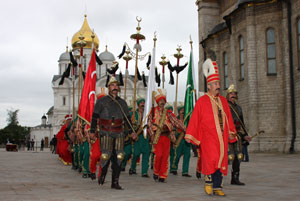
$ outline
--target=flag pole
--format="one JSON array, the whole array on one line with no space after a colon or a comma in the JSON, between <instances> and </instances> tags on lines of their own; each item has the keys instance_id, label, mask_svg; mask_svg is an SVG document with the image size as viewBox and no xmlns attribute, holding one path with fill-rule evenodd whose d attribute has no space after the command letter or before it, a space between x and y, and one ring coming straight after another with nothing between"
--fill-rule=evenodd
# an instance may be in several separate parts
<instances>
[{"instance_id":1,"label":"flag pole","mask_svg":"<svg viewBox=\"0 0 300 201\"><path fill-rule=\"evenodd\" d=\"M147 86L147 92L145 104L145 108L143 118L143 122L147 122L148 120L148 113L149 115L152 109L152 118L153 118L154 106L154 94L156 87L155 82L154 84L155 78L155 56L156 42L157 40L156 35L156 31L154 34L153 42L154 40L154 45L152 53L151 64L149 71ZM146 140L147 134L146 129L144 126L144 137ZM152 119L149 121L153 121L154 120Z\"/></svg>"},{"instance_id":2,"label":"flag pole","mask_svg":"<svg viewBox=\"0 0 300 201\"><path fill-rule=\"evenodd\" d=\"M161 58L163 60L158 63L161 65L162 65L162 86L164 89L165 75L165 66L168 62L165 60L166 58L164 54Z\"/></svg>"},{"instance_id":3,"label":"flag pole","mask_svg":"<svg viewBox=\"0 0 300 201\"><path fill-rule=\"evenodd\" d=\"M94 29L93 29L91 37L92 39L92 46L91 51L93 54L94 46L94 37L95 39Z\"/></svg>"},{"instance_id":4,"label":"flag pole","mask_svg":"<svg viewBox=\"0 0 300 201\"><path fill-rule=\"evenodd\" d=\"M72 98L73 96L72 101L73 102L72 109L72 121L75 117L74 118L75 114L75 72L74 68L75 68L70 60L70 64L72 65ZM68 49L68 45L66 48L67 53L68 51L69 55L72 51L70 49L70 53L69 53Z\"/></svg>"},{"instance_id":5,"label":"flag pole","mask_svg":"<svg viewBox=\"0 0 300 201\"><path fill-rule=\"evenodd\" d=\"M76 114L75 105L75 68L72 63L72 82L73 88L72 86L73 90L73 104L72 117L73 121L75 118L75 114L76 116L75 112Z\"/></svg>"},{"instance_id":6,"label":"flag pole","mask_svg":"<svg viewBox=\"0 0 300 201\"><path fill-rule=\"evenodd\" d=\"M195 89L193 90L194 94L195 102L197 101L197 90ZM193 44L192 46L193 42L191 38L191 35L190 37L190 43L189 41L191 48L191 52L193 52ZM196 88L196 86L193 87ZM194 71L193 73L195 73ZM192 67L193 67L193 66L192 65ZM194 81L194 80L193 79L193 81Z\"/></svg>"},{"instance_id":7,"label":"flag pole","mask_svg":"<svg viewBox=\"0 0 300 201\"><path fill-rule=\"evenodd\" d=\"M134 126L135 123L135 117L136 101L136 88L137 78L138 58L138 48L136 48L136 58L135 69L135 73L134 86L133 101L133 113L132 122Z\"/></svg>"},{"instance_id":8,"label":"flag pole","mask_svg":"<svg viewBox=\"0 0 300 201\"><path fill-rule=\"evenodd\" d=\"M177 114L177 103L178 87L178 74L179 74L176 70L176 87L175 102L174 109L174 113ZM177 58L177 65L179 68L180 60L183 56L183 54L181 54L181 50L182 50L180 46L178 44L177 53L173 55L175 56L173 57Z\"/></svg>"},{"instance_id":9,"label":"flag pole","mask_svg":"<svg viewBox=\"0 0 300 201\"><path fill-rule=\"evenodd\" d=\"M80 60L79 65L80 71L79 75L78 90L78 107L79 109L79 104L81 95L82 85L82 80L83 64L83 48L86 44L86 42L84 40L85 37L81 34L81 36L79 36L79 40L81 41L78 41L80 48Z\"/></svg>"},{"instance_id":10,"label":"flag pole","mask_svg":"<svg viewBox=\"0 0 300 201\"><path fill-rule=\"evenodd\" d=\"M126 100L127 83L127 81L129 74L128 69L128 65L129 61L133 58L128 54L130 54L130 50L129 49L125 51L126 53L125 57L124 55L123 58L126 62L125 78L124 93L124 100Z\"/></svg>"},{"instance_id":11,"label":"flag pole","mask_svg":"<svg viewBox=\"0 0 300 201\"><path fill-rule=\"evenodd\" d=\"M139 41L145 39L145 36L140 33L141 27L140 28L140 23L142 20L142 18L136 17L137 23L138 21L138 26L136 27L137 33L130 36L131 39L136 40L136 43L134 47L136 49L136 53L135 58L136 56L135 71L134 87L133 98L133 108L132 123L135 124L135 118L136 100L136 88L137 80L138 62L138 52L142 49L140 44Z\"/></svg>"}]
</instances>

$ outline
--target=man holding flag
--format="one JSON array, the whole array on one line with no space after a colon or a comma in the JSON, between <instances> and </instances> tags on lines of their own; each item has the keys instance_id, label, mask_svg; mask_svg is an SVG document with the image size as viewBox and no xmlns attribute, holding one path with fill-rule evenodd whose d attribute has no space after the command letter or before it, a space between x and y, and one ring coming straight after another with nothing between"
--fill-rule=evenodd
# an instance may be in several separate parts
<instances>
[{"instance_id":1,"label":"man holding flag","mask_svg":"<svg viewBox=\"0 0 300 201\"><path fill-rule=\"evenodd\" d=\"M90 156L89 149L89 138L88 131L90 126L92 114L94 109L95 99L95 92L97 76L96 73L96 64L95 49L93 49L90 62L89 65L86 75L80 101L78 112L78 117L84 122L85 126L84 125L84 130L80 129L82 128L81 123L77 123L80 128L78 128L81 133L83 136L82 140L83 146L83 159L82 170L83 174L82 177L86 179L89 175L90 177L89 160Z\"/></svg>"},{"instance_id":2,"label":"man holding flag","mask_svg":"<svg viewBox=\"0 0 300 201\"><path fill-rule=\"evenodd\" d=\"M100 160L101 154L99 136L99 128L97 128L96 133L96 140L91 139L90 142L91 145L90 156L89 166L91 174L91 178L92 180L96 179L97 162L98 164L98 161L100 165ZM106 88L104 87L97 87L96 90L97 95L97 99L99 99L107 95ZM101 167L99 164L99 168L98 177L100 177L101 173ZM97 91L98 89L98 93Z\"/></svg>"},{"instance_id":3,"label":"man holding flag","mask_svg":"<svg viewBox=\"0 0 300 201\"><path fill-rule=\"evenodd\" d=\"M193 97L195 90L194 91L195 83L194 85L195 78L194 65L193 60L192 41L190 41L191 47L190 57L188 69L186 88L185 99L184 106L179 106L178 109L177 107L179 116L178 117L184 124L186 127L188 126L191 114L194 108L194 104ZM169 171L175 175L177 175L178 164L181 156L183 155L183 161L182 176L188 177L192 177L188 173L189 168L190 156L191 144L184 140L182 140L185 133L181 132L178 133L176 143L174 144L175 148L176 157L172 162L171 167L171 171Z\"/></svg>"}]
</instances>

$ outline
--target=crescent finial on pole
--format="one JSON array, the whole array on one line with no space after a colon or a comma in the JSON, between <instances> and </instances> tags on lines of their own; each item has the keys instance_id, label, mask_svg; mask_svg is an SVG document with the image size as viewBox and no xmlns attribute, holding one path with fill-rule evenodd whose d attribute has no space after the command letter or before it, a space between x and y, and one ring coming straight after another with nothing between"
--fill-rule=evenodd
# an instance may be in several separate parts
<instances>
[{"instance_id":1,"label":"crescent finial on pole","mask_svg":"<svg viewBox=\"0 0 300 201\"><path fill-rule=\"evenodd\" d=\"M136 16L136 19L138 23L138 28L140 25L140 21L141 23L142 19L143 18Z\"/></svg>"},{"instance_id":2,"label":"crescent finial on pole","mask_svg":"<svg viewBox=\"0 0 300 201\"><path fill-rule=\"evenodd\" d=\"M143 21L142 20L142 18L137 16L136 15L136 20L139 22Z\"/></svg>"},{"instance_id":3,"label":"crescent finial on pole","mask_svg":"<svg viewBox=\"0 0 300 201\"><path fill-rule=\"evenodd\" d=\"M154 34L154 38L153 39L154 43L154 47L156 47L157 35L155 30Z\"/></svg>"}]
</instances>

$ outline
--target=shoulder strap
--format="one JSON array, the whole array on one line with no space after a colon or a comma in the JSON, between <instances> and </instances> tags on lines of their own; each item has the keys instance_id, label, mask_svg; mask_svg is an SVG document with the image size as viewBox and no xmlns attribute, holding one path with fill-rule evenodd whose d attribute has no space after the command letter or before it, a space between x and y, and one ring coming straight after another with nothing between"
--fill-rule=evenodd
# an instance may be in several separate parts
<instances>
[{"instance_id":1,"label":"shoulder strap","mask_svg":"<svg viewBox=\"0 0 300 201\"><path fill-rule=\"evenodd\" d=\"M135 131L131 123L127 117L122 107L119 102L109 95L107 96L110 97L116 104L117 102L117 104L121 110L121 111L127 122L131 128L133 132Z\"/></svg>"},{"instance_id":2,"label":"shoulder strap","mask_svg":"<svg viewBox=\"0 0 300 201\"><path fill-rule=\"evenodd\" d=\"M167 109L165 108L163 111L159 124L159 125L157 129L154 137L153 144L157 144L162 130L163 124L165 121L167 113Z\"/></svg>"},{"instance_id":3,"label":"shoulder strap","mask_svg":"<svg viewBox=\"0 0 300 201\"><path fill-rule=\"evenodd\" d=\"M237 117L241 124L242 128L247 135L249 134L247 132L244 124L241 120L235 108L232 104L233 103L230 103L228 104Z\"/></svg>"}]
</instances>

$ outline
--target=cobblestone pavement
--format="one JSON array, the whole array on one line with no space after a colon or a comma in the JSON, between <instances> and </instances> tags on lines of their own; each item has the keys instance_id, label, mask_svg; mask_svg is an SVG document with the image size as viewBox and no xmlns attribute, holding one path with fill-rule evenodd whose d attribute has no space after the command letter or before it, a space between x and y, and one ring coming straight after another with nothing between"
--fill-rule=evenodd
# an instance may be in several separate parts
<instances>
[{"instance_id":1,"label":"cobblestone pavement","mask_svg":"<svg viewBox=\"0 0 300 201\"><path fill-rule=\"evenodd\" d=\"M160 200L164 201L199 200L217 200L240 201L247 201L300 200L300 154L276 154L250 153L250 163L241 163L241 181L246 183L246 186L236 186L230 185L231 175L225 176L224 187L225 197L207 196L204 192L204 183L203 178L199 180L195 178L195 171L197 159L193 157L191 158L190 169L191 178L182 177L180 168L177 176L169 175L166 183L156 183L152 178L142 178L140 174L140 165L137 170L138 175L129 176L127 167L126 172L122 172L120 179L120 184L126 190L118 191L110 188L111 178L111 172L108 173L106 181L103 186L99 186L97 181L89 179L83 179L79 173L71 169L70 166L64 166L58 159L57 155L51 154L49 149L42 152L23 151L15 152L7 152L3 149L0 149L0 200L6 201L29 200L69 201L78 200L115 200L138 201ZM149 171L149 175L152 175L152 171Z\"/></svg>"}]
</instances>

